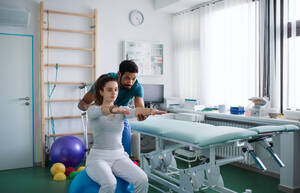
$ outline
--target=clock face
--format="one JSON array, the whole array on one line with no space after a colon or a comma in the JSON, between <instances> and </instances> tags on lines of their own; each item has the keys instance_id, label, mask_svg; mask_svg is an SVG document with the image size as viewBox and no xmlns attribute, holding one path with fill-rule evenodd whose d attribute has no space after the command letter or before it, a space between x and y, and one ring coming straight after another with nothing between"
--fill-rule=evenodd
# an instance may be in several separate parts
<instances>
[{"instance_id":1,"label":"clock face","mask_svg":"<svg viewBox=\"0 0 300 193\"><path fill-rule=\"evenodd\" d=\"M144 17L142 13L141 12L137 10L134 10L130 12L129 15L129 20L132 25L137 26L141 25L144 21Z\"/></svg>"}]
</instances>

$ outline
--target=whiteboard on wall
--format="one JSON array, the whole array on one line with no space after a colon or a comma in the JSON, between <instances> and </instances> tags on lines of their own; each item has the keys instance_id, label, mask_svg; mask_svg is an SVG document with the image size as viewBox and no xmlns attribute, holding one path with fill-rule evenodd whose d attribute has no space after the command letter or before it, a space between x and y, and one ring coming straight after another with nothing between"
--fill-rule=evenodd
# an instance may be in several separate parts
<instances>
[{"instance_id":1,"label":"whiteboard on wall","mask_svg":"<svg viewBox=\"0 0 300 193\"><path fill-rule=\"evenodd\" d=\"M138 65L139 69L139 75L142 76L148 76L163 75L163 70L164 72L163 65L164 61L163 56L163 44L159 43L148 42L138 41L124 41L123 44L123 59L128 60L132 60Z\"/></svg>"}]
</instances>

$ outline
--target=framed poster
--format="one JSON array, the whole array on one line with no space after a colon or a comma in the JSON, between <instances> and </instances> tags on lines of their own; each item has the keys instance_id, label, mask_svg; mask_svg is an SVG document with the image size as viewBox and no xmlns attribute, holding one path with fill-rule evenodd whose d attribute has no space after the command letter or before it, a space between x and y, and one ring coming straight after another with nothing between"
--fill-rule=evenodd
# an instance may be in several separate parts
<instances>
[{"instance_id":1,"label":"framed poster","mask_svg":"<svg viewBox=\"0 0 300 193\"><path fill-rule=\"evenodd\" d=\"M124 41L123 44L123 59L130 60L132 60L138 65L139 69L139 76L144 76L163 75L163 44L159 43L148 42L136 41Z\"/></svg>"}]
</instances>

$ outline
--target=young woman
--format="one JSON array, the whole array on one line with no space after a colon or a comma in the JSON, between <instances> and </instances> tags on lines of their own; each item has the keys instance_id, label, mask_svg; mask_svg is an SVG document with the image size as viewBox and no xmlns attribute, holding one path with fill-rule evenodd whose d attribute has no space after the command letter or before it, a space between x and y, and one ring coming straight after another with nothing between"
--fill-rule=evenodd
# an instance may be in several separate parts
<instances>
[{"instance_id":1,"label":"young woman","mask_svg":"<svg viewBox=\"0 0 300 193\"><path fill-rule=\"evenodd\" d=\"M90 106L87 111L91 128L93 132L94 143L87 158L86 165L86 169L88 176L96 182L101 185L99 193L114 193L116 188L116 176L120 177L134 186L134 193L148 193L148 180L147 176L142 169L137 166L129 159L129 155L125 152L121 142L122 140L123 120L132 117L142 114L149 115L163 114L167 112L148 108L139 108L131 109L127 107L118 107L113 105L118 95L118 86L117 81L114 77L107 75L103 75L99 77L94 86L96 99L95 104Z\"/></svg>"}]
</instances>

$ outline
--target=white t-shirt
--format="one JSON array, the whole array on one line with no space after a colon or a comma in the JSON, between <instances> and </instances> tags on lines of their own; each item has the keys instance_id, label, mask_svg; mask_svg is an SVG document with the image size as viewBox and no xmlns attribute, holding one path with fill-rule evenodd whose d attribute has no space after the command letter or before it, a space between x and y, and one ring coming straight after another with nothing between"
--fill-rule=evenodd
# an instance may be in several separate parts
<instances>
[{"instance_id":1,"label":"white t-shirt","mask_svg":"<svg viewBox=\"0 0 300 193\"><path fill-rule=\"evenodd\" d=\"M123 149L122 142L122 134L124 126L124 119L129 118L135 117L135 109L132 109L128 107L124 107L122 106L119 108L123 108L129 111L130 113L129 115L119 114L115 114L112 116L107 116L103 115L101 110L101 106L98 106L94 105L89 107L87 111L90 128L92 129L93 135L93 149L112 150L116 150Z\"/></svg>"}]
</instances>

